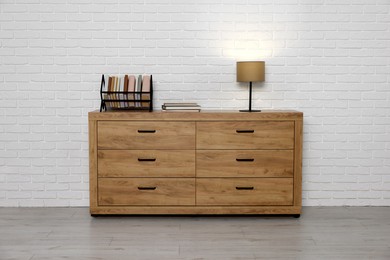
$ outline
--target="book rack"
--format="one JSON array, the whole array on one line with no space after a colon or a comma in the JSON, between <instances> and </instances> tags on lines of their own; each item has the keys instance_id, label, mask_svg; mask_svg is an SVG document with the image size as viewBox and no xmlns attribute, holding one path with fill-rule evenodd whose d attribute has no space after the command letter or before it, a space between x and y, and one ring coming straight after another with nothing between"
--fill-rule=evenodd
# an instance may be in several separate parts
<instances>
[{"instance_id":1,"label":"book rack","mask_svg":"<svg viewBox=\"0 0 390 260\"><path fill-rule=\"evenodd\" d=\"M104 74L102 76L100 94L101 99L100 112L107 111L107 108L113 109L136 110L147 111L151 112L153 109L153 84L152 75L150 75L150 91L130 91L126 92L122 91L105 91L107 82L105 82Z\"/></svg>"}]
</instances>

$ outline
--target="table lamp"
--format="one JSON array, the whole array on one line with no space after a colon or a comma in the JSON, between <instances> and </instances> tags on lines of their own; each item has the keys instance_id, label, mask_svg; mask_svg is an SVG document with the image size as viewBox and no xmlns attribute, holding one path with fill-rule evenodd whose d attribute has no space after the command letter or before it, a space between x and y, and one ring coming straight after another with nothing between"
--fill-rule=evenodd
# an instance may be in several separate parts
<instances>
[{"instance_id":1,"label":"table lamp","mask_svg":"<svg viewBox=\"0 0 390 260\"><path fill-rule=\"evenodd\" d=\"M252 110L252 82L263 82L265 79L265 62L263 61L244 61L240 62L237 62L237 82L249 82L249 109L247 110L240 110L240 112L261 112L261 110Z\"/></svg>"}]
</instances>

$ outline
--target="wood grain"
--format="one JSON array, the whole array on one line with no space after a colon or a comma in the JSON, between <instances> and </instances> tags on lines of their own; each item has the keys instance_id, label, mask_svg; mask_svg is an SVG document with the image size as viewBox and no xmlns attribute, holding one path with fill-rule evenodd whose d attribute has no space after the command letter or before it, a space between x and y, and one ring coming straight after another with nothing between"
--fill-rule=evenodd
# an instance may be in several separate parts
<instances>
[{"instance_id":1,"label":"wood grain","mask_svg":"<svg viewBox=\"0 0 390 260\"><path fill-rule=\"evenodd\" d=\"M293 164L294 154L293 150L197 150L196 157L197 173L197 177L293 177L294 173L294 162Z\"/></svg>"},{"instance_id":2,"label":"wood grain","mask_svg":"<svg viewBox=\"0 0 390 260\"><path fill-rule=\"evenodd\" d=\"M150 215L171 214L181 215L182 214L210 215L223 214L255 215L260 214L301 214L301 207L295 206L232 206L226 205L222 206L214 205L207 206L201 205L197 205L195 206L126 206L102 206L96 207L91 209L92 214L101 214L105 215L116 214L127 214L142 215L146 214Z\"/></svg>"},{"instance_id":3,"label":"wood grain","mask_svg":"<svg viewBox=\"0 0 390 260\"><path fill-rule=\"evenodd\" d=\"M97 186L97 134L96 136L97 128L97 121L91 120L88 121L89 135L89 177L90 199L90 208L97 207L97 193L98 195Z\"/></svg>"},{"instance_id":4,"label":"wood grain","mask_svg":"<svg viewBox=\"0 0 390 260\"><path fill-rule=\"evenodd\" d=\"M95 120L100 120L115 121L119 120L142 121L219 121L253 121L276 120L280 121L301 119L303 115L302 112L291 110L264 110L260 113L241 113L237 111L203 110L198 113L186 112L174 113L158 111L154 111L151 113L147 112L127 111L122 111L112 111L101 113L98 111L89 112L89 118Z\"/></svg>"},{"instance_id":5,"label":"wood grain","mask_svg":"<svg viewBox=\"0 0 390 260\"><path fill-rule=\"evenodd\" d=\"M195 150L98 150L98 176L101 177L195 177Z\"/></svg>"},{"instance_id":6,"label":"wood grain","mask_svg":"<svg viewBox=\"0 0 390 260\"><path fill-rule=\"evenodd\" d=\"M98 183L99 192L98 197L99 205L152 205L156 206L161 205L195 205L195 178L99 178Z\"/></svg>"},{"instance_id":7,"label":"wood grain","mask_svg":"<svg viewBox=\"0 0 390 260\"><path fill-rule=\"evenodd\" d=\"M390 259L390 207L304 207L302 216L299 220L290 217L244 216L237 217L231 216L164 216L160 214L188 214L225 212L230 214L272 212L276 207L207 206L195 208L186 206L128 207L101 207L99 213L134 214L141 212L161 215L147 216L143 215L127 217L107 216L89 217L87 208L79 207L53 208L0 207L1 224L0 253L1 260L63 260L67 259L84 260L100 260L104 259L123 260L133 259L140 260L156 259L160 260L209 259L215 260L294 259L348 259L352 260L373 259ZM291 214L292 207L279 206L277 213Z\"/></svg>"},{"instance_id":8,"label":"wood grain","mask_svg":"<svg viewBox=\"0 0 390 260\"><path fill-rule=\"evenodd\" d=\"M302 121L303 113L294 111L268 111L260 113L218 112L207 111L199 113L121 112L89 113L90 127L90 164L91 214L300 214L301 200ZM155 158L156 160L137 160ZM181 157L182 163L176 160ZM245 131L237 134L237 130Z\"/></svg>"},{"instance_id":9,"label":"wood grain","mask_svg":"<svg viewBox=\"0 0 390 260\"><path fill-rule=\"evenodd\" d=\"M294 121L264 121L260 122L246 121L239 121L237 122L197 122L197 149L294 149ZM245 133L245 131L253 131L253 133ZM242 131L243 133L238 133Z\"/></svg>"},{"instance_id":10,"label":"wood grain","mask_svg":"<svg viewBox=\"0 0 390 260\"><path fill-rule=\"evenodd\" d=\"M153 149L153 150L160 149L195 149L195 122L139 122L117 121L99 121L98 124L99 129L98 134L98 149L134 149L138 150Z\"/></svg>"},{"instance_id":11,"label":"wood grain","mask_svg":"<svg viewBox=\"0 0 390 260\"><path fill-rule=\"evenodd\" d=\"M303 120L296 120L295 123L295 140L294 161L294 205L297 206L301 206L302 204L302 151L303 133L302 135L303 129Z\"/></svg>"},{"instance_id":12,"label":"wood grain","mask_svg":"<svg viewBox=\"0 0 390 260\"><path fill-rule=\"evenodd\" d=\"M293 178L196 178L196 185L197 189L196 196L197 205L253 205L260 205L264 206L269 205L293 205Z\"/></svg>"}]
</instances>

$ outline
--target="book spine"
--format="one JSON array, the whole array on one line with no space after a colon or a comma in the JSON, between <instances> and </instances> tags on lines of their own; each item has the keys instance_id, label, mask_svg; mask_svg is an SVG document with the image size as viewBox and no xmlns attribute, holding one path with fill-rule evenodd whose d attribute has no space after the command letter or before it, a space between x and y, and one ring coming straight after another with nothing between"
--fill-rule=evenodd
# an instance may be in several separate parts
<instances>
[{"instance_id":1,"label":"book spine","mask_svg":"<svg viewBox=\"0 0 390 260\"><path fill-rule=\"evenodd\" d=\"M109 77L108 86L108 92L110 92L112 91L113 77L111 76ZM107 95L107 97L110 101L112 98L110 93ZM108 102L108 106L112 107L112 102Z\"/></svg>"},{"instance_id":2,"label":"book spine","mask_svg":"<svg viewBox=\"0 0 390 260\"><path fill-rule=\"evenodd\" d=\"M138 78L137 83L136 92L141 92L142 90L142 75L139 75ZM137 93L136 95L136 99L139 100L141 99L141 97L140 93ZM139 101L136 102L136 107L140 107L141 105Z\"/></svg>"},{"instance_id":3,"label":"book spine","mask_svg":"<svg viewBox=\"0 0 390 260\"><path fill-rule=\"evenodd\" d=\"M128 92L128 76L127 73L124 77L124 86L123 90L124 92ZM129 102L125 101L127 102L124 102L124 107L127 107L125 108L129 107ZM128 100L128 94L123 94L125 100Z\"/></svg>"},{"instance_id":4,"label":"book spine","mask_svg":"<svg viewBox=\"0 0 390 260\"><path fill-rule=\"evenodd\" d=\"M132 93L130 94L129 95L129 100L135 100L135 97L134 93L136 84L136 80L135 76L131 75L130 77L129 75L129 83L128 92ZM134 101L132 102L128 102L130 103L129 106L131 107L135 107L135 105Z\"/></svg>"},{"instance_id":5,"label":"book spine","mask_svg":"<svg viewBox=\"0 0 390 260\"><path fill-rule=\"evenodd\" d=\"M118 92L119 84L118 86L119 80L117 76L115 76L115 77L115 92ZM115 107L117 108L119 107L119 103L116 101L117 102L113 102L115 103ZM119 93L115 93L115 100L118 100L119 98L117 94Z\"/></svg>"},{"instance_id":6,"label":"book spine","mask_svg":"<svg viewBox=\"0 0 390 260\"><path fill-rule=\"evenodd\" d=\"M146 75L143 77L142 92L150 92L150 76ZM150 100L150 93L146 94L142 94L141 99L141 100L145 101ZM149 107L149 102L141 102L141 106L144 107Z\"/></svg>"},{"instance_id":7,"label":"book spine","mask_svg":"<svg viewBox=\"0 0 390 260\"><path fill-rule=\"evenodd\" d=\"M151 112L152 102L152 75L137 75L139 76L130 75L114 76L106 74L103 74L100 88L101 92L105 92L106 93L101 93L102 105L103 106L114 108L134 108L132 109L140 108L144 109L148 107Z\"/></svg>"},{"instance_id":8,"label":"book spine","mask_svg":"<svg viewBox=\"0 0 390 260\"><path fill-rule=\"evenodd\" d=\"M116 87L116 78L117 77L113 76L112 85L112 90L111 99L113 100L117 99L116 98L116 93L115 95ZM112 107L116 107L116 102L114 101L112 103Z\"/></svg>"}]
</instances>

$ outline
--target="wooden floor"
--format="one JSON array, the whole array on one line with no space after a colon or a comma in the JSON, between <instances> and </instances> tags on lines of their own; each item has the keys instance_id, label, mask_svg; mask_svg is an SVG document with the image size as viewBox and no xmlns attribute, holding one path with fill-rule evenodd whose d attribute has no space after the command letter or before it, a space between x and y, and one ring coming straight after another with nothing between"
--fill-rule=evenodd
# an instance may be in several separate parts
<instances>
[{"instance_id":1,"label":"wooden floor","mask_svg":"<svg viewBox=\"0 0 390 260\"><path fill-rule=\"evenodd\" d=\"M305 207L300 219L289 217L198 216L160 216L90 217L87 208L0 208L0 259L36 260L77 259L108 259L112 260L133 259L280 259L390 259L390 207Z\"/></svg>"}]
</instances>

